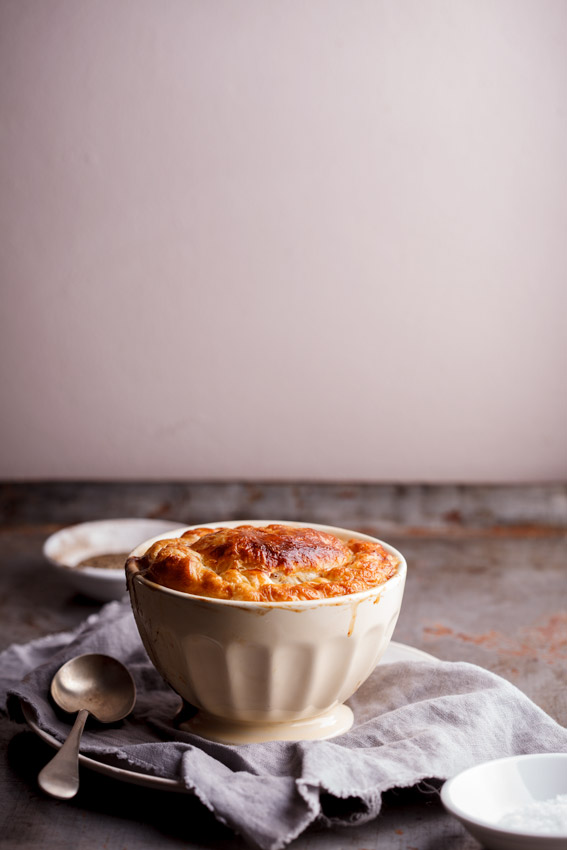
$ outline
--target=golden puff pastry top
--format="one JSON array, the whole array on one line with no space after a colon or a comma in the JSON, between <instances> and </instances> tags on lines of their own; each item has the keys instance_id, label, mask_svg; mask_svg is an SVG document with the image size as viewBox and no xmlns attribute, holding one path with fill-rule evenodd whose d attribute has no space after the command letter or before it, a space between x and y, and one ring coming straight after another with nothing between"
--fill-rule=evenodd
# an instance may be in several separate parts
<instances>
[{"instance_id":1,"label":"golden puff pastry top","mask_svg":"<svg viewBox=\"0 0 567 850\"><path fill-rule=\"evenodd\" d=\"M263 527L244 525L233 528L203 528L191 529L178 538L159 540L136 562L144 576L157 584L199 596L247 601L278 602L320 599L346 595L369 589L383 583L396 573L398 560L377 542L356 540L344 541L331 534L306 527L297 527L273 524Z\"/></svg>"}]
</instances>

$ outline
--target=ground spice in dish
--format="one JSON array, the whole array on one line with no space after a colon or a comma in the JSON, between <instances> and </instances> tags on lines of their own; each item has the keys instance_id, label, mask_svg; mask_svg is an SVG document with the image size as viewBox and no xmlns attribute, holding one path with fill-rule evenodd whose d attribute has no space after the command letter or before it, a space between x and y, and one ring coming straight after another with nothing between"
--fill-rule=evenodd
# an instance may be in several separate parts
<instances>
[{"instance_id":1,"label":"ground spice in dish","mask_svg":"<svg viewBox=\"0 0 567 850\"><path fill-rule=\"evenodd\" d=\"M84 559L76 565L76 568L93 567L104 569L123 569L129 553L104 553L90 556Z\"/></svg>"},{"instance_id":2,"label":"ground spice in dish","mask_svg":"<svg viewBox=\"0 0 567 850\"><path fill-rule=\"evenodd\" d=\"M524 831L544 835L567 836L567 793L547 800L535 801L525 806L513 810L502 817L498 823L498 827Z\"/></svg>"}]
</instances>

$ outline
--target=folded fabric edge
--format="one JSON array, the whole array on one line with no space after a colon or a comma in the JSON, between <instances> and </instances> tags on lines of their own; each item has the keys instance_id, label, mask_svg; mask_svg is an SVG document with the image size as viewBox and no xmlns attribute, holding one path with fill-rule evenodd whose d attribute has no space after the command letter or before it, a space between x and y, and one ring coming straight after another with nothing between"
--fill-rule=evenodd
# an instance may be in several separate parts
<instances>
[{"instance_id":1,"label":"folded fabric edge","mask_svg":"<svg viewBox=\"0 0 567 850\"><path fill-rule=\"evenodd\" d=\"M319 799L318 788L296 779L295 786L306 807L304 816L290 829L284 834L267 840L259 839L256 835L234 819L221 813L208 798L202 789L197 788L193 783L185 781L186 788L197 797L202 804L211 812L217 821L230 829L235 833L241 836L248 844L261 850L282 850L300 835L320 817L321 808Z\"/></svg>"}]
</instances>

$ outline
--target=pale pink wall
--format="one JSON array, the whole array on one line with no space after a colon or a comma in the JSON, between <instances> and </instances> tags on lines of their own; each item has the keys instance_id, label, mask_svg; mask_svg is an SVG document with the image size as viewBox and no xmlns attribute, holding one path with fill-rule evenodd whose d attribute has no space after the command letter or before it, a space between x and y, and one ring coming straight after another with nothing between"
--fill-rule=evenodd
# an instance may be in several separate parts
<instances>
[{"instance_id":1,"label":"pale pink wall","mask_svg":"<svg viewBox=\"0 0 567 850\"><path fill-rule=\"evenodd\" d=\"M562 0L296 0L153 0L3 0L0 4L0 64L2 185L0 219L3 304L0 352L3 374L0 478L289 478L452 481L558 480L567 474L566 416L567 4Z\"/></svg>"}]
</instances>

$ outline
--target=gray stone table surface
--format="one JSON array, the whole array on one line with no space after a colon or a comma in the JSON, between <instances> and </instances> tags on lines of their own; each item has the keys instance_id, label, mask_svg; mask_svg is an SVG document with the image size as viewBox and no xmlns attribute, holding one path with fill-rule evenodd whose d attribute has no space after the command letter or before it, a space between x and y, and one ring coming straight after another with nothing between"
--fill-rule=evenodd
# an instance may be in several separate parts
<instances>
[{"instance_id":1,"label":"gray stone table surface","mask_svg":"<svg viewBox=\"0 0 567 850\"><path fill-rule=\"evenodd\" d=\"M389 541L406 554L409 567L405 597L394 639L447 660L464 660L481 665L510 680L560 723L567 726L567 487L560 485L513 487L279 483L132 483L124 484L55 482L0 484L0 649L78 624L100 606L75 594L43 562L41 548L46 536L64 525L91 519L136 516L168 518L189 524L216 520L266 518L321 522L365 531ZM75 850L83 848L187 848L195 850L245 850L246 845L215 820L193 797L137 787L83 769L78 797L68 803L47 799L36 786L36 775L53 753L32 731L1 716L0 731L4 754L0 770L0 847ZM413 789L386 793L381 814L367 825L331 831L312 829L288 846L293 850L475 850L480 846L442 809L437 792Z\"/></svg>"}]
</instances>

